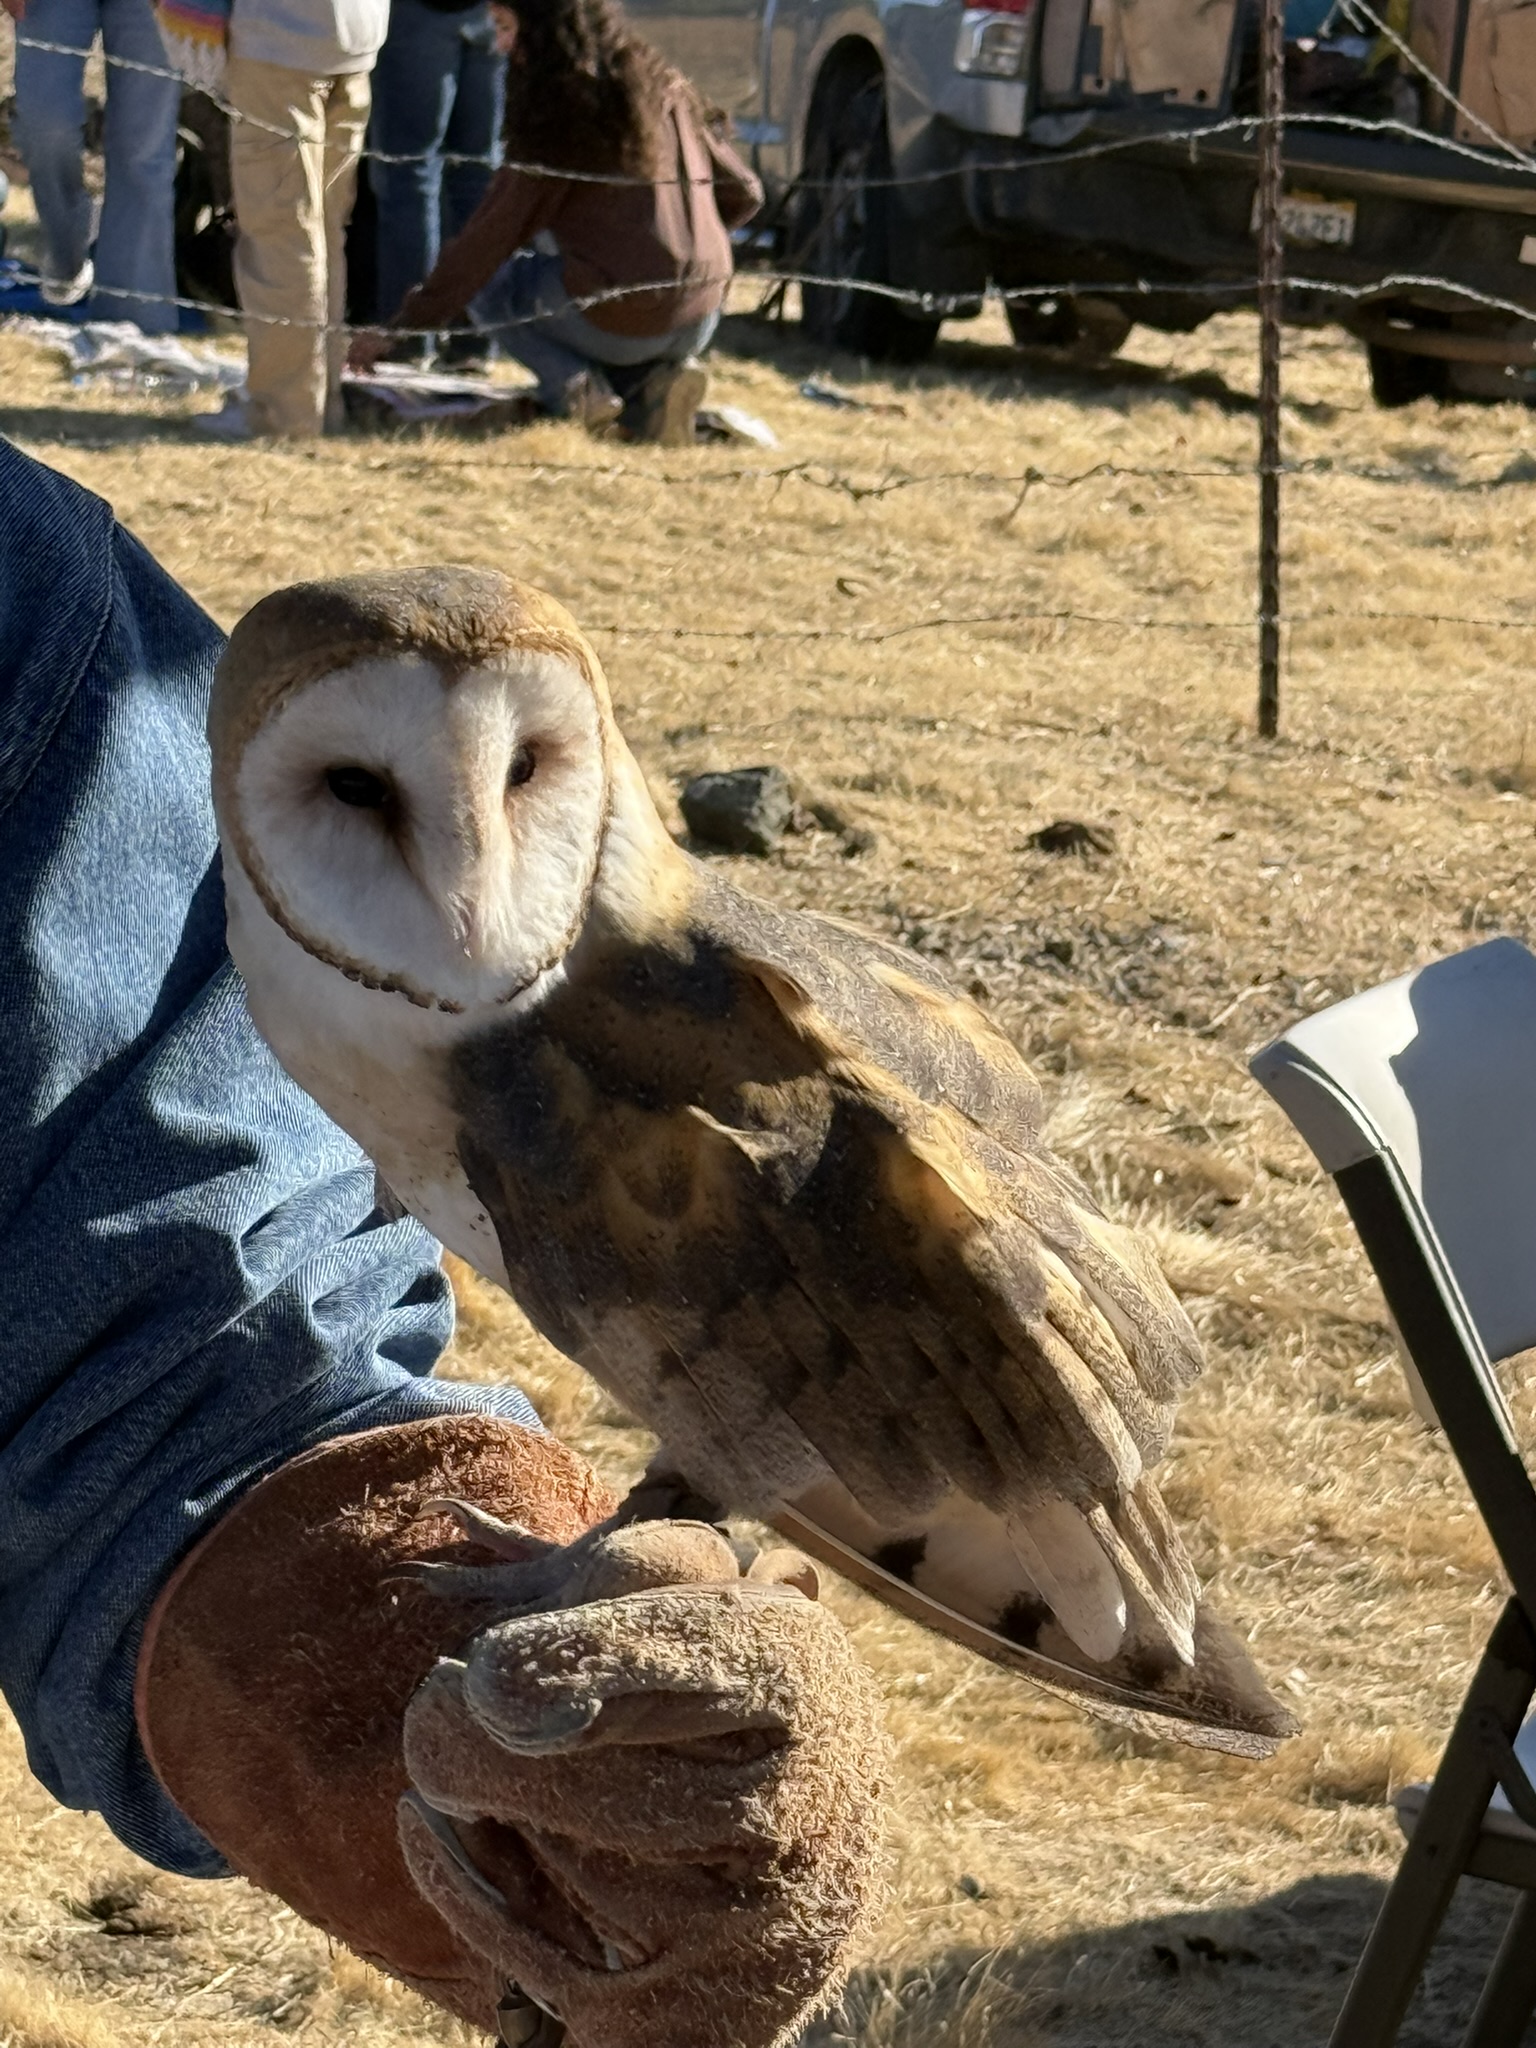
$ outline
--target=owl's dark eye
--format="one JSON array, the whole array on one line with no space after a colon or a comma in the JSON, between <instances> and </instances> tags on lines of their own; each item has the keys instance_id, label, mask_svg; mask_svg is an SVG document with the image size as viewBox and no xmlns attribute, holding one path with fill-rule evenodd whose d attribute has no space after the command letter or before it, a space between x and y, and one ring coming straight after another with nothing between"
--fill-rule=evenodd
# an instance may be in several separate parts
<instances>
[{"instance_id":1,"label":"owl's dark eye","mask_svg":"<svg viewBox=\"0 0 1536 2048\"><path fill-rule=\"evenodd\" d=\"M522 745L515 752L510 763L506 785L510 789L527 783L534 774L536 762L534 751L530 746Z\"/></svg>"},{"instance_id":2,"label":"owl's dark eye","mask_svg":"<svg viewBox=\"0 0 1536 2048\"><path fill-rule=\"evenodd\" d=\"M330 792L338 801L351 807L366 809L383 809L390 803L393 793L389 781L374 772L357 765L339 765L326 770L325 781Z\"/></svg>"}]
</instances>

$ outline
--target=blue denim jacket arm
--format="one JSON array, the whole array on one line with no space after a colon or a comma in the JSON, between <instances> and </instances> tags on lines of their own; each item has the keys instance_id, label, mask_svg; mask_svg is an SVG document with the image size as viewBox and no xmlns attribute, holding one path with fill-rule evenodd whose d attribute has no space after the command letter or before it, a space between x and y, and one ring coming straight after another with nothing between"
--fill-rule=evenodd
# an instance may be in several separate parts
<instances>
[{"instance_id":1,"label":"blue denim jacket arm","mask_svg":"<svg viewBox=\"0 0 1536 2048\"><path fill-rule=\"evenodd\" d=\"M134 1661L148 1607L180 1557L246 1485L312 1444L358 1429L468 1409L537 1425L519 1392L429 1378L453 1323L435 1244L415 1223L381 1216L369 1162L282 1073L253 1030L226 949L203 726L219 631L92 495L0 442L0 1170L0 1298L7 1312L0 1366L0 1679L39 1777L67 1805L99 1811L122 1841L149 1860L188 1875L222 1875L222 1859L158 1786L134 1734Z\"/></svg>"}]
</instances>

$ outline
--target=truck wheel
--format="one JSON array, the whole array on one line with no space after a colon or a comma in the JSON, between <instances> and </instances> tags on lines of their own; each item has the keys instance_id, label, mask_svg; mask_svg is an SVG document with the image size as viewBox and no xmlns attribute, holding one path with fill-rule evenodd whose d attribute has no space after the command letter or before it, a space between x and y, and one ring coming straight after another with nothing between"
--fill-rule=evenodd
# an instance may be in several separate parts
<instances>
[{"instance_id":1,"label":"truck wheel","mask_svg":"<svg viewBox=\"0 0 1536 2048\"><path fill-rule=\"evenodd\" d=\"M1064 352L1073 362L1088 364L1104 361L1114 355L1127 337L1133 323L1116 301L1102 298L1016 299L1007 303L1007 316L1015 344L1022 348L1048 347Z\"/></svg>"},{"instance_id":2,"label":"truck wheel","mask_svg":"<svg viewBox=\"0 0 1536 2048\"><path fill-rule=\"evenodd\" d=\"M1070 300L1056 297L1046 298L1031 297L1007 300L1005 308L1014 343L1021 348L1066 348L1076 341L1081 330Z\"/></svg>"},{"instance_id":3,"label":"truck wheel","mask_svg":"<svg viewBox=\"0 0 1536 2048\"><path fill-rule=\"evenodd\" d=\"M1449 364L1443 359L1392 348L1372 342L1367 348L1372 394L1377 404L1384 408L1400 408L1425 397L1443 399L1449 394Z\"/></svg>"},{"instance_id":4,"label":"truck wheel","mask_svg":"<svg viewBox=\"0 0 1536 2048\"><path fill-rule=\"evenodd\" d=\"M904 226L893 188L879 182L892 177L883 83L876 78L827 109L812 130L806 165L807 181L792 242L792 267L820 278L849 281L801 286L801 326L810 340L884 361L909 364L923 360L932 350L941 323L938 318L911 317L895 299L852 288L855 282L883 284L891 281L890 241Z\"/></svg>"}]
</instances>

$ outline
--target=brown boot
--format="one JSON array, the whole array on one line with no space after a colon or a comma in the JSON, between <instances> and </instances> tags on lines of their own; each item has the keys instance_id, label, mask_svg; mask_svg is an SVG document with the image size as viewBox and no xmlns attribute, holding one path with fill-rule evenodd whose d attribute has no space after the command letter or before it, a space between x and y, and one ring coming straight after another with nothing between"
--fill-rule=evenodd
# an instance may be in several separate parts
<instances>
[{"instance_id":1,"label":"brown boot","mask_svg":"<svg viewBox=\"0 0 1536 2048\"><path fill-rule=\"evenodd\" d=\"M606 378L596 368L576 373L563 388L564 416L581 424L588 432L599 434L617 419L621 410L621 402Z\"/></svg>"},{"instance_id":2,"label":"brown boot","mask_svg":"<svg viewBox=\"0 0 1536 2048\"><path fill-rule=\"evenodd\" d=\"M702 363L691 357L679 362L661 362L654 367L641 387L634 404L632 439L675 448L694 445L696 415L707 391L707 374Z\"/></svg>"}]
</instances>

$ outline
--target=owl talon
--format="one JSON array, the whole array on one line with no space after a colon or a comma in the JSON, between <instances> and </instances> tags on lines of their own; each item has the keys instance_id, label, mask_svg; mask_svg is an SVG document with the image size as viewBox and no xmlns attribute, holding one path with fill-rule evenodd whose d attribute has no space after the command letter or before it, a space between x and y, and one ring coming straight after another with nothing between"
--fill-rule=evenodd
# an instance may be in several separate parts
<instances>
[{"instance_id":1,"label":"owl talon","mask_svg":"<svg viewBox=\"0 0 1536 2048\"><path fill-rule=\"evenodd\" d=\"M438 1514L446 1515L455 1521L464 1535L499 1557L520 1561L551 1547L531 1531L519 1524L505 1521L467 1501L452 1497L440 1497L423 1503L416 1519Z\"/></svg>"},{"instance_id":2,"label":"owl talon","mask_svg":"<svg viewBox=\"0 0 1536 2048\"><path fill-rule=\"evenodd\" d=\"M435 1597L493 1605L508 1619L559 1603L556 1596L564 1577L563 1567L551 1568L545 1559L535 1559L520 1563L482 1567L421 1561L402 1565L390 1576L415 1582Z\"/></svg>"},{"instance_id":3,"label":"owl talon","mask_svg":"<svg viewBox=\"0 0 1536 2048\"><path fill-rule=\"evenodd\" d=\"M467 1568L418 1560L400 1562L384 1575L382 1583L386 1585L411 1584L437 1598L462 1598L468 1589L457 1582L472 1576Z\"/></svg>"}]
</instances>

